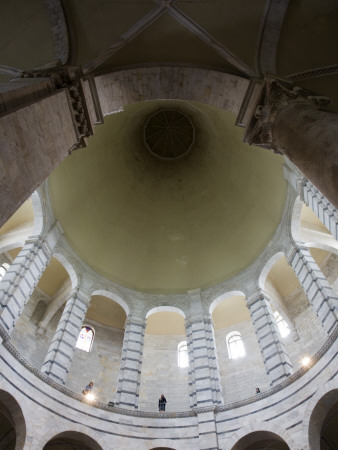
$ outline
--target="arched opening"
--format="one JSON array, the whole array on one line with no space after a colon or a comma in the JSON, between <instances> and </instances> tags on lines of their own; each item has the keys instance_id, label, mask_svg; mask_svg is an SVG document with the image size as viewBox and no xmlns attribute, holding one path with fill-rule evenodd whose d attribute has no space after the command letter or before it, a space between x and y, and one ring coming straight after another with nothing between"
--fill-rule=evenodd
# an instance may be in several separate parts
<instances>
[{"instance_id":1,"label":"arched opening","mask_svg":"<svg viewBox=\"0 0 338 450\"><path fill-rule=\"evenodd\" d=\"M223 393L228 402L235 401L255 395L255 388L258 387L263 391L269 387L267 377L258 343L256 339L254 330L244 294L238 291L235 291L225 294L213 302L210 309L212 313L217 354L218 363ZM250 383L242 383L243 378L250 379Z\"/></svg>"},{"instance_id":2,"label":"arched opening","mask_svg":"<svg viewBox=\"0 0 338 450\"><path fill-rule=\"evenodd\" d=\"M26 436L26 427L24 417L21 409L17 401L7 392L0 390L0 448L8 450L13 450L17 448L23 448Z\"/></svg>"},{"instance_id":3,"label":"arched opening","mask_svg":"<svg viewBox=\"0 0 338 450\"><path fill-rule=\"evenodd\" d=\"M311 450L332 450L338 448L338 388L325 394L317 403L312 412L309 423L309 445Z\"/></svg>"},{"instance_id":4,"label":"arched opening","mask_svg":"<svg viewBox=\"0 0 338 450\"><path fill-rule=\"evenodd\" d=\"M183 313L165 309L166 307L148 313L147 325L145 332L141 378L140 385L139 410L158 411L158 400L163 393L167 401L166 407L166 411L189 410L188 365L178 367L178 346L187 341Z\"/></svg>"},{"instance_id":5,"label":"arched opening","mask_svg":"<svg viewBox=\"0 0 338 450\"><path fill-rule=\"evenodd\" d=\"M270 304L281 335L281 339L285 346L293 366L295 370L299 369L305 356L311 356L323 345L327 338L327 336L321 322L310 302L293 269L288 263L284 255L278 258L269 269L262 286L261 286L265 293L271 301ZM287 330L286 325L290 330L290 334L285 333ZM313 342L317 343L314 349ZM283 330L280 329L282 325Z\"/></svg>"},{"instance_id":6,"label":"arched opening","mask_svg":"<svg viewBox=\"0 0 338 450\"><path fill-rule=\"evenodd\" d=\"M84 347L79 348L77 344L73 357L66 384L70 389L76 392L82 392L91 380L94 383L93 392L95 399L103 403L107 404L114 399L117 386L118 374L121 361L122 348L124 335L124 327L126 320L126 312L118 302L104 295L92 295L88 309L82 325L82 332L78 330L79 336L83 335ZM85 348L86 343L90 345Z\"/></svg>"},{"instance_id":7,"label":"arched opening","mask_svg":"<svg viewBox=\"0 0 338 450\"><path fill-rule=\"evenodd\" d=\"M255 431L241 438L232 448L232 450L261 450L265 449L282 450L290 450L290 448L283 439L276 434L268 431Z\"/></svg>"},{"instance_id":8,"label":"arched opening","mask_svg":"<svg viewBox=\"0 0 338 450\"><path fill-rule=\"evenodd\" d=\"M102 450L102 447L93 439L89 436L79 432L70 431L59 434L46 443L42 450L58 450L62 448L62 450Z\"/></svg>"}]
</instances>

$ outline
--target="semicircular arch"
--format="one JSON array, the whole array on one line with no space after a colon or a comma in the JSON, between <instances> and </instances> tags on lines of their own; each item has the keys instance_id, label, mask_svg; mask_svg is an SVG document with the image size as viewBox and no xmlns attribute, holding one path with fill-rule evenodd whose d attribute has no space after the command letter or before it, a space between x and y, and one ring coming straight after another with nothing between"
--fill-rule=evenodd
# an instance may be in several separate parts
<instances>
[{"instance_id":1,"label":"semicircular arch","mask_svg":"<svg viewBox=\"0 0 338 450\"><path fill-rule=\"evenodd\" d=\"M130 308L126 301L119 295L116 293L103 289L95 289L91 294L91 296L97 295L98 296L103 296L108 298L112 300L120 306L121 306L124 311L128 317L130 312Z\"/></svg>"},{"instance_id":2,"label":"semicircular arch","mask_svg":"<svg viewBox=\"0 0 338 450\"><path fill-rule=\"evenodd\" d=\"M172 312L176 313L180 315L185 319L185 313L180 308L172 306L159 306L149 310L146 315L146 319L147 319L152 315L159 312Z\"/></svg>"},{"instance_id":3,"label":"semicircular arch","mask_svg":"<svg viewBox=\"0 0 338 450\"><path fill-rule=\"evenodd\" d=\"M15 432L15 440L16 444L15 448L24 448L26 437L26 421L22 410L19 403L12 394L6 391L1 389L0 392L0 405L2 404L5 408L7 413L10 415L10 419L13 423Z\"/></svg>"},{"instance_id":4,"label":"semicircular arch","mask_svg":"<svg viewBox=\"0 0 338 450\"><path fill-rule=\"evenodd\" d=\"M245 293L241 291L233 290L235 291L229 291L222 294L212 301L212 302L209 307L209 312L211 316L216 307L220 304L225 300L231 297L238 296L242 296L246 297Z\"/></svg>"}]
</instances>

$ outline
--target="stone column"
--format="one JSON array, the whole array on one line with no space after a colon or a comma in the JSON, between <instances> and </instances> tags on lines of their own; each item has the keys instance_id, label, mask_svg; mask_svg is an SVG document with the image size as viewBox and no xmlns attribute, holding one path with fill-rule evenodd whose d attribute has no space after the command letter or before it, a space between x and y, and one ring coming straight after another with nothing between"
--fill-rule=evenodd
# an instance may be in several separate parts
<instances>
[{"instance_id":1,"label":"stone column","mask_svg":"<svg viewBox=\"0 0 338 450\"><path fill-rule=\"evenodd\" d=\"M331 100L295 86L284 80L268 77L263 81L256 81L256 90L251 88L244 100L242 109L236 122L248 127L243 139L250 144L256 145L271 149L288 157L298 168L328 199L338 209L338 179L337 175L338 147L338 115L322 110ZM244 124L244 117L249 117Z\"/></svg>"},{"instance_id":2,"label":"stone column","mask_svg":"<svg viewBox=\"0 0 338 450\"><path fill-rule=\"evenodd\" d=\"M262 291L258 291L248 296L247 303L256 335L263 359L264 364L271 386L280 383L293 373L293 367L281 338L276 321L271 308L269 300Z\"/></svg>"},{"instance_id":3,"label":"stone column","mask_svg":"<svg viewBox=\"0 0 338 450\"><path fill-rule=\"evenodd\" d=\"M92 102L90 94L86 96L81 71L62 67L47 71L24 72L17 78L10 82L1 84L0 95L0 143L2 151L0 155L1 171L0 190L4 194L0 196L0 226L4 224L19 207L65 158L74 150L86 146L86 139L93 134L93 129L89 114Z\"/></svg>"},{"instance_id":4,"label":"stone column","mask_svg":"<svg viewBox=\"0 0 338 450\"><path fill-rule=\"evenodd\" d=\"M194 407L209 406L215 404L223 404L223 398L220 380L215 341L212 320L210 315L203 312L200 290L188 291L190 302L190 314L186 321L186 330L189 360L189 369L190 407Z\"/></svg>"},{"instance_id":5,"label":"stone column","mask_svg":"<svg viewBox=\"0 0 338 450\"><path fill-rule=\"evenodd\" d=\"M317 315L321 321L325 331L329 334L333 331L337 322L337 317L338 299L329 283L314 260L308 248L299 244L295 244L286 255L289 263L293 269L297 277Z\"/></svg>"},{"instance_id":6,"label":"stone column","mask_svg":"<svg viewBox=\"0 0 338 450\"><path fill-rule=\"evenodd\" d=\"M10 335L16 323L42 275L51 258L52 251L62 233L62 228L57 222L45 238L36 237L32 237L27 240L23 248L15 259L3 278L0 283L0 296L1 300L0 315L0 324L9 335Z\"/></svg>"},{"instance_id":7,"label":"stone column","mask_svg":"<svg viewBox=\"0 0 338 450\"><path fill-rule=\"evenodd\" d=\"M76 288L67 302L46 356L41 371L47 375L56 382L65 384L72 361L76 344L90 301L88 294Z\"/></svg>"},{"instance_id":8,"label":"stone column","mask_svg":"<svg viewBox=\"0 0 338 450\"><path fill-rule=\"evenodd\" d=\"M143 354L144 338L146 326L146 321L145 319L133 316L128 316L126 323L124 337L122 352L121 363L118 378L118 382L115 400L115 406L128 409L137 409L138 407L140 380Z\"/></svg>"},{"instance_id":9,"label":"stone column","mask_svg":"<svg viewBox=\"0 0 338 450\"><path fill-rule=\"evenodd\" d=\"M318 189L307 179L302 186L302 199L312 210L326 227L337 241L338 239L338 211Z\"/></svg>"}]
</instances>

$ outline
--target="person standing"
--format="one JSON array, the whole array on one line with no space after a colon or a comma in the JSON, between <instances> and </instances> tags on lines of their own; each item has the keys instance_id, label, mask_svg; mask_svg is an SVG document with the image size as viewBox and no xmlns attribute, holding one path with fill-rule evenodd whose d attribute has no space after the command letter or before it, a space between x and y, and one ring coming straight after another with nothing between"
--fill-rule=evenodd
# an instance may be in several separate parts
<instances>
[{"instance_id":1,"label":"person standing","mask_svg":"<svg viewBox=\"0 0 338 450\"><path fill-rule=\"evenodd\" d=\"M165 396L164 398L164 394L161 394L161 396L159 400L159 411L162 412L160 411L165 411L166 404L167 402Z\"/></svg>"}]
</instances>

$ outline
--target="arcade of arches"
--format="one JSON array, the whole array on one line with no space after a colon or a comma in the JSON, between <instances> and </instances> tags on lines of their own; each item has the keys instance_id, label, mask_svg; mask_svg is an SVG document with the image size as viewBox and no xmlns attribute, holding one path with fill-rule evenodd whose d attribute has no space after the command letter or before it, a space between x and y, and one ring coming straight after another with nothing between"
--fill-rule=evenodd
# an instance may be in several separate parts
<instances>
[{"instance_id":1,"label":"arcade of arches","mask_svg":"<svg viewBox=\"0 0 338 450\"><path fill-rule=\"evenodd\" d=\"M336 0L289 0L229 1L143 0L119 2L56 0L0 2L0 172L1 176L0 221L0 448L11 450L111 450L115 449L332 450L338 448L337 314L338 300L338 162L337 32L338 9ZM158 411L161 393L166 397L165 410Z\"/></svg>"}]
</instances>

